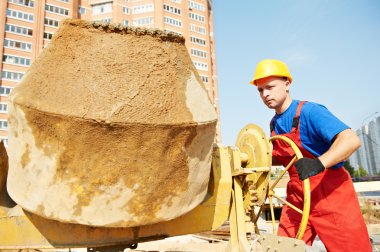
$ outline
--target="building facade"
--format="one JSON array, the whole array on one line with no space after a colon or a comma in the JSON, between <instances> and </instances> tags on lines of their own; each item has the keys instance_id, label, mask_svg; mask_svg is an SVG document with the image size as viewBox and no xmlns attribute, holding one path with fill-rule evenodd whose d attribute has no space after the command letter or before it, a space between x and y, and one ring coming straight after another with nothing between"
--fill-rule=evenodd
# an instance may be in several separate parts
<instances>
[{"instance_id":1,"label":"building facade","mask_svg":"<svg viewBox=\"0 0 380 252\"><path fill-rule=\"evenodd\" d=\"M1 57L0 68L1 72L0 89L0 138L7 144L7 130L8 126L7 115L7 99L9 94L18 83L32 63L49 42L59 26L62 19L73 18L96 21L119 23L126 25L160 29L173 32L182 35L186 40L186 47L200 76L219 115L219 104L216 71L215 47L213 21L212 0L207 0L0 0L0 41ZM219 120L218 119L217 141L221 140Z\"/></svg>"},{"instance_id":2,"label":"building facade","mask_svg":"<svg viewBox=\"0 0 380 252\"><path fill-rule=\"evenodd\" d=\"M380 175L380 116L371 121L367 124L362 126L356 133L359 137L361 141L361 147L351 156L349 160L351 165L356 169L363 167L367 171L370 176L375 175Z\"/></svg>"}]
</instances>

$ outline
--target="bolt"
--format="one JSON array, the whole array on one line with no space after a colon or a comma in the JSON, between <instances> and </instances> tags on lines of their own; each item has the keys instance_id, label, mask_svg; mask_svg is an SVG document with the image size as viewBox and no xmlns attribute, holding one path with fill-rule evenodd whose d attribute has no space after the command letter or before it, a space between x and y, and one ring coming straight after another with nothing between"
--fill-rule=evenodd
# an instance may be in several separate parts
<instances>
[{"instance_id":1,"label":"bolt","mask_svg":"<svg viewBox=\"0 0 380 252\"><path fill-rule=\"evenodd\" d=\"M294 244L295 247L299 245L300 245L300 241L295 241Z\"/></svg>"}]
</instances>

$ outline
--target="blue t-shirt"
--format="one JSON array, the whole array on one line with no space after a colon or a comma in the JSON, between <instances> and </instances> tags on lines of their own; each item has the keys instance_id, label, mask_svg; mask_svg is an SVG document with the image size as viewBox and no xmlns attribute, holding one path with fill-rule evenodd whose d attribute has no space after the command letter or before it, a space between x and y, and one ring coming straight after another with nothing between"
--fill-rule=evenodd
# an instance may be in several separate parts
<instances>
[{"instance_id":1,"label":"blue t-shirt","mask_svg":"<svg viewBox=\"0 0 380 252\"><path fill-rule=\"evenodd\" d=\"M319 104L311 102L305 102L301 110L300 119L300 136L302 145L305 149L316 157L320 156L328 150L332 144L333 139L336 135L349 127L332 114L327 108ZM276 134L283 134L288 133L291 131L293 119L296 113L297 108L300 101L294 99L288 109L281 114L277 114L275 115L273 124ZM340 163L333 166L332 168L336 168L341 167L344 163Z\"/></svg>"}]
</instances>

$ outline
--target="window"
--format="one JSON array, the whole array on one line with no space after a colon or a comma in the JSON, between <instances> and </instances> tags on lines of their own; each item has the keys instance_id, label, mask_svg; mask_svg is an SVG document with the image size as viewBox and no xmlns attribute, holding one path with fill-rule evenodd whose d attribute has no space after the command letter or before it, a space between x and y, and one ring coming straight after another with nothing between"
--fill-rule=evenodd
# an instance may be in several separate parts
<instances>
[{"instance_id":1,"label":"window","mask_svg":"<svg viewBox=\"0 0 380 252\"><path fill-rule=\"evenodd\" d=\"M180 27L182 27L182 23L181 21L177 19L171 18L164 16L164 23L175 26Z\"/></svg>"},{"instance_id":2,"label":"window","mask_svg":"<svg viewBox=\"0 0 380 252\"><path fill-rule=\"evenodd\" d=\"M154 11L154 5L152 4L146 4L148 5L144 5L134 6L132 10L133 14L138 14L143 13L150 12Z\"/></svg>"},{"instance_id":3,"label":"window","mask_svg":"<svg viewBox=\"0 0 380 252\"><path fill-rule=\"evenodd\" d=\"M86 14L86 8L85 8L81 6L79 6L78 11L80 15L82 15Z\"/></svg>"},{"instance_id":4,"label":"window","mask_svg":"<svg viewBox=\"0 0 380 252\"><path fill-rule=\"evenodd\" d=\"M3 62L8 64L12 64L26 66L30 66L30 62L31 62L29 58L20 57L11 55L8 55L4 54L3 57Z\"/></svg>"},{"instance_id":5,"label":"window","mask_svg":"<svg viewBox=\"0 0 380 252\"><path fill-rule=\"evenodd\" d=\"M65 8L55 6L48 4L45 5L45 9L48 13L49 12L61 15L68 16L69 10Z\"/></svg>"},{"instance_id":6,"label":"window","mask_svg":"<svg viewBox=\"0 0 380 252\"><path fill-rule=\"evenodd\" d=\"M13 3L19 5L27 6L28 7L32 7L33 9L34 5L34 1L32 0L8 0L9 3Z\"/></svg>"},{"instance_id":7,"label":"window","mask_svg":"<svg viewBox=\"0 0 380 252\"><path fill-rule=\"evenodd\" d=\"M129 25L129 20L124 20L123 23L126 27L127 26Z\"/></svg>"},{"instance_id":8,"label":"window","mask_svg":"<svg viewBox=\"0 0 380 252\"><path fill-rule=\"evenodd\" d=\"M205 11L205 6L201 4L191 1L189 1L189 5L188 3L190 9L193 9L201 11Z\"/></svg>"},{"instance_id":9,"label":"window","mask_svg":"<svg viewBox=\"0 0 380 252\"><path fill-rule=\"evenodd\" d=\"M95 22L112 23L110 22L112 22L112 18L107 18L103 19L95 20Z\"/></svg>"},{"instance_id":10,"label":"window","mask_svg":"<svg viewBox=\"0 0 380 252\"><path fill-rule=\"evenodd\" d=\"M176 8L172 6L164 4L163 7L165 11L175 14L179 15L181 14L181 10L178 8Z\"/></svg>"},{"instance_id":11,"label":"window","mask_svg":"<svg viewBox=\"0 0 380 252\"><path fill-rule=\"evenodd\" d=\"M201 70L207 71L208 69L208 65L206 63L195 61L193 61L194 65L195 65L196 69Z\"/></svg>"},{"instance_id":12,"label":"window","mask_svg":"<svg viewBox=\"0 0 380 252\"><path fill-rule=\"evenodd\" d=\"M207 52L205 51L195 49L191 49L191 55L194 56L202 58L205 58L206 60L207 56Z\"/></svg>"},{"instance_id":13,"label":"window","mask_svg":"<svg viewBox=\"0 0 380 252\"><path fill-rule=\"evenodd\" d=\"M21 80L22 76L23 78L24 73L10 71L4 70L2 72L2 79L4 80L17 81Z\"/></svg>"},{"instance_id":14,"label":"window","mask_svg":"<svg viewBox=\"0 0 380 252\"><path fill-rule=\"evenodd\" d=\"M111 13L112 11L112 2L108 3L98 4L92 6L92 11L93 15L95 15L105 13Z\"/></svg>"},{"instance_id":15,"label":"window","mask_svg":"<svg viewBox=\"0 0 380 252\"><path fill-rule=\"evenodd\" d=\"M192 36L191 35L190 40L191 42L199 45L204 46L206 45L206 40L204 39L199 38Z\"/></svg>"},{"instance_id":16,"label":"window","mask_svg":"<svg viewBox=\"0 0 380 252\"><path fill-rule=\"evenodd\" d=\"M16 49L28 51L31 51L32 44L30 43L22 42L14 40L9 39L5 39L4 42L4 47L6 47Z\"/></svg>"},{"instance_id":17,"label":"window","mask_svg":"<svg viewBox=\"0 0 380 252\"><path fill-rule=\"evenodd\" d=\"M203 27L198 26L191 24L190 25L190 30L197 33L205 35L206 33L206 29Z\"/></svg>"},{"instance_id":18,"label":"window","mask_svg":"<svg viewBox=\"0 0 380 252\"><path fill-rule=\"evenodd\" d=\"M8 32L14 33L27 36L32 36L33 34L33 30L29 28L17 26L15 25L6 24L5 30Z\"/></svg>"},{"instance_id":19,"label":"window","mask_svg":"<svg viewBox=\"0 0 380 252\"><path fill-rule=\"evenodd\" d=\"M0 120L0 130L4 130L8 129L8 124L7 120Z\"/></svg>"},{"instance_id":20,"label":"window","mask_svg":"<svg viewBox=\"0 0 380 252\"><path fill-rule=\"evenodd\" d=\"M181 0L171 0L172 2L180 4L181 2Z\"/></svg>"},{"instance_id":21,"label":"window","mask_svg":"<svg viewBox=\"0 0 380 252\"><path fill-rule=\"evenodd\" d=\"M201 78L204 83L208 83L208 76L200 75Z\"/></svg>"},{"instance_id":22,"label":"window","mask_svg":"<svg viewBox=\"0 0 380 252\"><path fill-rule=\"evenodd\" d=\"M69 3L69 0L57 0L59 1Z\"/></svg>"},{"instance_id":23,"label":"window","mask_svg":"<svg viewBox=\"0 0 380 252\"><path fill-rule=\"evenodd\" d=\"M8 111L8 104L6 103L0 103L0 113L7 113Z\"/></svg>"},{"instance_id":24,"label":"window","mask_svg":"<svg viewBox=\"0 0 380 252\"><path fill-rule=\"evenodd\" d=\"M33 22L33 14L28 13L20 11L13 10L11 9L7 9L7 17L12 18L13 18L29 22Z\"/></svg>"},{"instance_id":25,"label":"window","mask_svg":"<svg viewBox=\"0 0 380 252\"><path fill-rule=\"evenodd\" d=\"M52 33L44 32L43 38L49 40L51 40L53 35Z\"/></svg>"},{"instance_id":26,"label":"window","mask_svg":"<svg viewBox=\"0 0 380 252\"><path fill-rule=\"evenodd\" d=\"M8 96L9 94L12 90L12 89L11 87L7 87L1 86L0 89L0 96Z\"/></svg>"},{"instance_id":27,"label":"window","mask_svg":"<svg viewBox=\"0 0 380 252\"><path fill-rule=\"evenodd\" d=\"M123 13L128 14L129 14L129 8L127 7L123 7Z\"/></svg>"},{"instance_id":28,"label":"window","mask_svg":"<svg viewBox=\"0 0 380 252\"><path fill-rule=\"evenodd\" d=\"M189 17L194 20L197 21L202 22L200 23L205 23L205 18L204 16L193 13L189 13Z\"/></svg>"},{"instance_id":29,"label":"window","mask_svg":"<svg viewBox=\"0 0 380 252\"><path fill-rule=\"evenodd\" d=\"M52 19L48 18L45 18L44 20L44 24L48 26L57 27L59 26L59 21L57 20Z\"/></svg>"},{"instance_id":30,"label":"window","mask_svg":"<svg viewBox=\"0 0 380 252\"><path fill-rule=\"evenodd\" d=\"M146 18L133 19L133 25L136 26L140 26L149 25L154 23L154 21L153 17L144 17Z\"/></svg>"}]
</instances>

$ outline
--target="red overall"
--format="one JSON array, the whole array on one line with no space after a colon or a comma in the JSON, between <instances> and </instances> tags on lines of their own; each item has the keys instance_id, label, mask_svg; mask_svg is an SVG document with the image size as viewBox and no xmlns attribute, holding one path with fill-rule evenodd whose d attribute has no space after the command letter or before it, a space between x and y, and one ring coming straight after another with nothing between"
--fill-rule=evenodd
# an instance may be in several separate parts
<instances>
[{"instance_id":1,"label":"red overall","mask_svg":"<svg viewBox=\"0 0 380 252\"><path fill-rule=\"evenodd\" d=\"M310 177L311 197L310 215L306 230L303 239L308 245L311 245L317 234L324 244L328 251L334 252L339 251L350 252L368 252L372 251L369 237L365 223L361 213L359 204L350 175L343 167L336 169L327 169L323 172L315 176ZM295 237L301 221L301 215L286 205L284 205L279 226L278 235L289 237ZM299 178L294 164L289 170L290 180L287 185L287 196L286 200L301 209L303 208L303 183ZM299 121L301 109L304 102L301 101L298 107L294 118L291 132L282 135L288 137L298 146L304 157L316 158L304 148L301 143ZM294 151L283 141L277 140L273 142L273 157L283 165L286 166L294 156ZM272 124L271 126L271 136L276 135Z\"/></svg>"}]
</instances>

